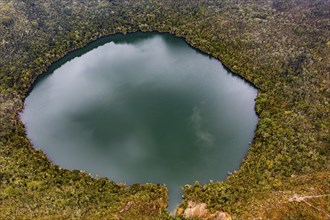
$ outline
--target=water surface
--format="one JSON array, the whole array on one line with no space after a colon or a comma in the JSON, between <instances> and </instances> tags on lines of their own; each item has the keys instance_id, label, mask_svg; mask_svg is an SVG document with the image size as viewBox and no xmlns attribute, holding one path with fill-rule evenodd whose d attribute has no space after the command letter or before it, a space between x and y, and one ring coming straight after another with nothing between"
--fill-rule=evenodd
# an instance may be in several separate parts
<instances>
[{"instance_id":1,"label":"water surface","mask_svg":"<svg viewBox=\"0 0 330 220\"><path fill-rule=\"evenodd\" d=\"M84 170L98 176L105 176L112 180L133 183L165 183L169 188L170 210L181 201L181 187L186 184L192 184L197 180L202 183L224 179L228 172L238 168L241 160L245 155L253 135L257 120L254 107L257 90L245 81L227 71L219 61L191 48L181 39L168 34L146 33L134 33L126 36L116 35L97 41L83 49L71 54L51 67L49 71L36 83L26 101L22 119L27 128L27 134L34 146L43 150L53 162L65 168Z\"/></svg>"}]
</instances>

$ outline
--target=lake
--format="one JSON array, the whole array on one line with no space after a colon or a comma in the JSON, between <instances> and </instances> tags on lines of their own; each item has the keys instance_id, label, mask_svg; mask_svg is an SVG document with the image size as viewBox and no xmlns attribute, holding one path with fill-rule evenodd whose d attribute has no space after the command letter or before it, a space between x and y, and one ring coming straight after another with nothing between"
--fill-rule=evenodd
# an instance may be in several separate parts
<instances>
[{"instance_id":1,"label":"lake","mask_svg":"<svg viewBox=\"0 0 330 220\"><path fill-rule=\"evenodd\" d=\"M181 200L181 189L186 184L193 184L196 180L202 183L224 180L228 173L238 168L247 151L252 140L258 119L254 110L257 91L252 85L225 69L219 61L187 45L183 39L167 34L138 32L134 34L109 36L96 41L84 48L74 52L52 65L47 73L43 74L34 85L25 101L25 108L21 116L27 130L27 135L35 147L44 151L52 162L64 168L83 170L95 176L107 177L115 182L138 183L155 183L166 184L169 189L169 209L173 210Z\"/></svg>"}]
</instances>

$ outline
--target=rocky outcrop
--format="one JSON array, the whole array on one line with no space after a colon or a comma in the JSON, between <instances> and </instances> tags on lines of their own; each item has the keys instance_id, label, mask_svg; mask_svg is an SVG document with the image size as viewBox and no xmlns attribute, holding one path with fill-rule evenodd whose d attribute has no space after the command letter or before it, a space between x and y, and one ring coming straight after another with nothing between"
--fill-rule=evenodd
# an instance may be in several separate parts
<instances>
[{"instance_id":1,"label":"rocky outcrop","mask_svg":"<svg viewBox=\"0 0 330 220\"><path fill-rule=\"evenodd\" d=\"M184 219L192 219L219 220L232 220L231 216L228 213L224 212L216 211L215 213L211 213L207 208L205 203L196 203L192 201L188 201L188 205L186 209L183 212L182 210Z\"/></svg>"}]
</instances>

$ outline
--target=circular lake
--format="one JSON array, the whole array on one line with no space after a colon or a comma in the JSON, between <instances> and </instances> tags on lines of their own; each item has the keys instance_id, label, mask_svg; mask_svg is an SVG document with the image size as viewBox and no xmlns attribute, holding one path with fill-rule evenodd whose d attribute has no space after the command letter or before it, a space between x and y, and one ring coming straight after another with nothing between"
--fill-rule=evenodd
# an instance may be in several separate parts
<instances>
[{"instance_id":1,"label":"circular lake","mask_svg":"<svg viewBox=\"0 0 330 220\"><path fill-rule=\"evenodd\" d=\"M27 129L27 135L33 144L45 152L52 162L64 168L84 170L94 175L103 176L118 182L135 183L165 183L169 189L169 208L173 209L181 200L181 187L186 184L192 184L197 180L201 183L224 180L228 172L238 168L248 149L258 120L254 108L257 91L251 84L227 71L219 61L188 46L183 39L167 34L137 33L125 35L115 35L103 38L73 53L51 66L48 72L38 79L26 100L22 119Z\"/></svg>"}]
</instances>

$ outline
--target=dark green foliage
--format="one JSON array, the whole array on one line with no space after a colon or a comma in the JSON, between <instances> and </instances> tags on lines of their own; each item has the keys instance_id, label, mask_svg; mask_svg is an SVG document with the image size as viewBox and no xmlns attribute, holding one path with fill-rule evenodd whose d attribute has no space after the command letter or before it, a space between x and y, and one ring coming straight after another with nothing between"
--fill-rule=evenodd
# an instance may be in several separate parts
<instances>
[{"instance_id":1,"label":"dark green foliage","mask_svg":"<svg viewBox=\"0 0 330 220\"><path fill-rule=\"evenodd\" d=\"M1 24L7 27L11 26L12 24L13 26L14 20L14 19L10 17L6 16L2 17L0 17Z\"/></svg>"},{"instance_id":2,"label":"dark green foliage","mask_svg":"<svg viewBox=\"0 0 330 220\"><path fill-rule=\"evenodd\" d=\"M291 9L289 8L292 7L293 3L292 0L274 0L272 6L275 9L279 11L283 11Z\"/></svg>"}]
</instances>

